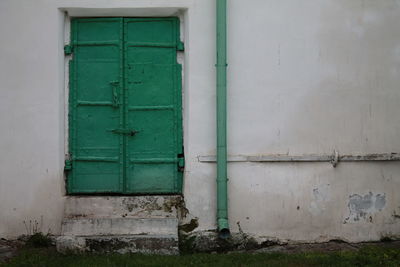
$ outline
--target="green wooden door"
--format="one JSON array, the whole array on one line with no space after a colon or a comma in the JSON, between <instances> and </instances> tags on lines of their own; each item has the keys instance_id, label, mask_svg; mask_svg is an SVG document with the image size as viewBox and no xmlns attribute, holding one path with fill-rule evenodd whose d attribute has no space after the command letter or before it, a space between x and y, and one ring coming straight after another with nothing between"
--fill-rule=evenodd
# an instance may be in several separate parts
<instances>
[{"instance_id":1,"label":"green wooden door","mask_svg":"<svg viewBox=\"0 0 400 267\"><path fill-rule=\"evenodd\" d=\"M183 164L181 102L181 68L177 61L177 51L181 46L179 39L179 20L174 18L92 18L90 19L72 19L71 46L67 50L73 50L73 58L70 62L69 130L69 141L70 159L65 166L71 166L68 172L68 193L110 193L133 194L168 193L180 193L182 185L182 170Z\"/></svg>"}]
</instances>

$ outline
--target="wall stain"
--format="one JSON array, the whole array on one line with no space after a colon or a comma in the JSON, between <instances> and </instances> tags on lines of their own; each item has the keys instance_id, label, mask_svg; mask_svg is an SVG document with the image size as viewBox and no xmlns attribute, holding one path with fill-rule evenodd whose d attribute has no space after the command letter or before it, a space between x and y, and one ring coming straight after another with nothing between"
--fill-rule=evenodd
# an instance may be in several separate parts
<instances>
[{"instance_id":1,"label":"wall stain","mask_svg":"<svg viewBox=\"0 0 400 267\"><path fill-rule=\"evenodd\" d=\"M396 211L397 210L393 211L392 217L395 219L400 219L400 215L399 214L398 215Z\"/></svg>"},{"instance_id":2,"label":"wall stain","mask_svg":"<svg viewBox=\"0 0 400 267\"><path fill-rule=\"evenodd\" d=\"M362 220L372 223L373 221L373 214L379 212L385 207L386 203L386 194L374 194L370 192L363 196L358 194L354 194L349 196L348 209L349 207L349 216L345 219L344 224L348 222L358 222Z\"/></svg>"},{"instance_id":3,"label":"wall stain","mask_svg":"<svg viewBox=\"0 0 400 267\"><path fill-rule=\"evenodd\" d=\"M313 189L312 193L313 197L309 207L309 211L315 216L318 216L322 214L326 209L327 202L329 202L330 198L330 193L331 191L330 184L323 184L318 186L318 187ZM300 208L299 206L298 211Z\"/></svg>"}]
</instances>

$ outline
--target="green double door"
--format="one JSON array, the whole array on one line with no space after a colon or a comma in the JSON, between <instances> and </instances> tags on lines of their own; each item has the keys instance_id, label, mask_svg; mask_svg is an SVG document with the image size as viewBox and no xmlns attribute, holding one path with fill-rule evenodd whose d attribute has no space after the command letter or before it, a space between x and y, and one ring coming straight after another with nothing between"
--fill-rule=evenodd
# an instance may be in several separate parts
<instances>
[{"instance_id":1,"label":"green double door","mask_svg":"<svg viewBox=\"0 0 400 267\"><path fill-rule=\"evenodd\" d=\"M183 154L182 145L181 67L177 62L177 52L182 46L179 40L179 20L175 18L78 18L71 21L71 45L66 47L66 53L73 53L70 63L69 128L69 158L66 163L68 177L67 182L68 193L73 194L100 193L135 194L168 193L180 193L182 185Z\"/></svg>"}]
</instances>

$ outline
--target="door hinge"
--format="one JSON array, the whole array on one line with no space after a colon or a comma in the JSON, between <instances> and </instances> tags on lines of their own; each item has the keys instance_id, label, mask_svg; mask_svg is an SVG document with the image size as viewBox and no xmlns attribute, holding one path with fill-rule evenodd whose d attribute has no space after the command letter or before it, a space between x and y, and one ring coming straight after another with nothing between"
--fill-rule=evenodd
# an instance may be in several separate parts
<instances>
[{"instance_id":1,"label":"door hinge","mask_svg":"<svg viewBox=\"0 0 400 267\"><path fill-rule=\"evenodd\" d=\"M66 160L65 161L64 171L70 171L72 168L72 161L68 159Z\"/></svg>"},{"instance_id":2,"label":"door hinge","mask_svg":"<svg viewBox=\"0 0 400 267\"><path fill-rule=\"evenodd\" d=\"M176 50L179 51L184 51L184 43L182 41L178 41L177 47Z\"/></svg>"},{"instance_id":3,"label":"door hinge","mask_svg":"<svg viewBox=\"0 0 400 267\"><path fill-rule=\"evenodd\" d=\"M64 47L64 51L65 55L71 55L73 52L73 46L71 45L65 45Z\"/></svg>"},{"instance_id":4,"label":"door hinge","mask_svg":"<svg viewBox=\"0 0 400 267\"><path fill-rule=\"evenodd\" d=\"M183 172L184 170L185 165L185 161L183 157L179 157L178 160L178 171Z\"/></svg>"}]
</instances>

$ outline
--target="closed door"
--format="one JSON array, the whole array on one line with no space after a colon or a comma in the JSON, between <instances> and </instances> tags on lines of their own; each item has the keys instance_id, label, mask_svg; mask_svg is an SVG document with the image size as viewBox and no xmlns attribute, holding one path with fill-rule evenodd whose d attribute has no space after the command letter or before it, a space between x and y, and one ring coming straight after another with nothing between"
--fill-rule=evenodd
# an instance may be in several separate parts
<instances>
[{"instance_id":1,"label":"closed door","mask_svg":"<svg viewBox=\"0 0 400 267\"><path fill-rule=\"evenodd\" d=\"M71 45L67 50L72 51L73 58L70 62L69 133L69 142L70 158L66 165L70 167L68 173L68 193L110 193L131 194L180 193L182 185L183 153L182 145L181 68L177 61L177 50L181 48L179 37L179 20L175 18L86 18L72 20L71 35Z\"/></svg>"}]
</instances>

